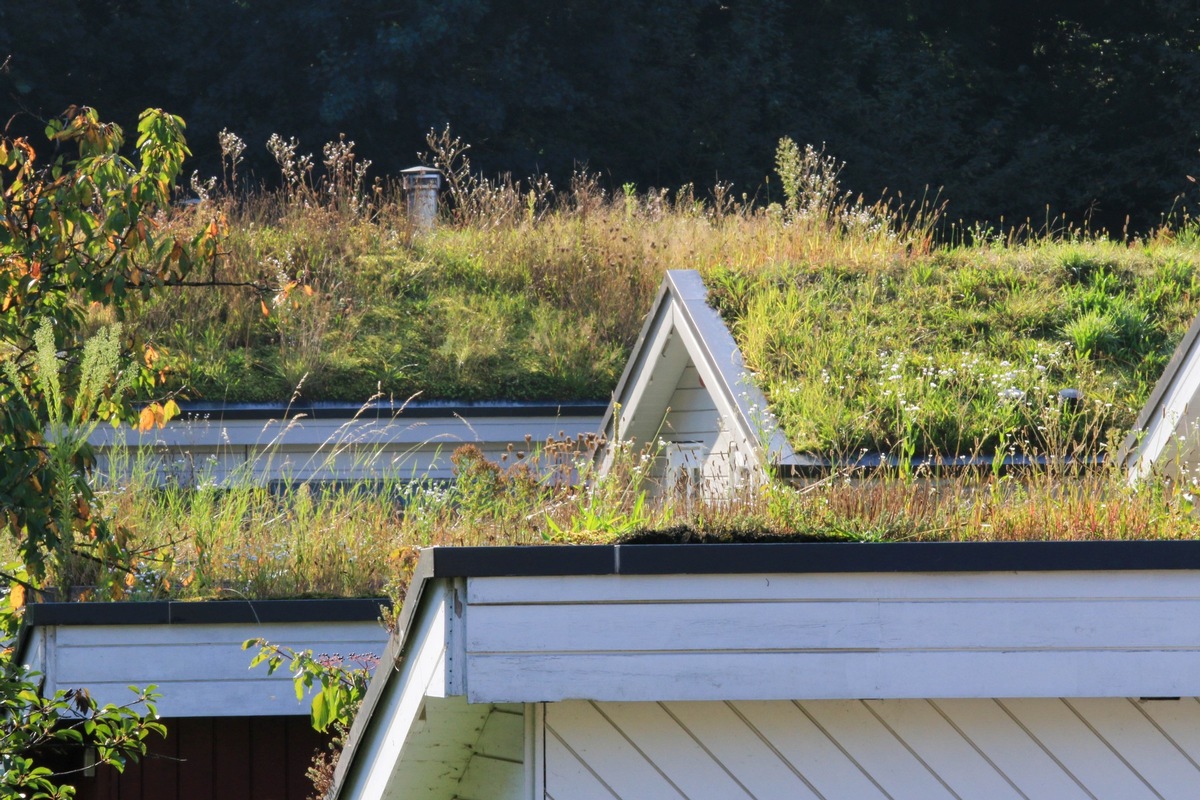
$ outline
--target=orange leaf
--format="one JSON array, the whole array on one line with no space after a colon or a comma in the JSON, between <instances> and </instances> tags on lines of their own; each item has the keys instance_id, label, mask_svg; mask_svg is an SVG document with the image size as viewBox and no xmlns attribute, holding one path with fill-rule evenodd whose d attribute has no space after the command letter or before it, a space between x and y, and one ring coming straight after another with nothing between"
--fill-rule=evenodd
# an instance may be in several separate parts
<instances>
[{"instance_id":1,"label":"orange leaf","mask_svg":"<svg viewBox=\"0 0 1200 800\"><path fill-rule=\"evenodd\" d=\"M303 290L306 295L311 297L315 293L311 286L307 284L303 286Z\"/></svg>"},{"instance_id":2,"label":"orange leaf","mask_svg":"<svg viewBox=\"0 0 1200 800\"><path fill-rule=\"evenodd\" d=\"M260 299L260 303L262 314L265 316L269 316L269 309L265 302Z\"/></svg>"},{"instance_id":3,"label":"orange leaf","mask_svg":"<svg viewBox=\"0 0 1200 800\"><path fill-rule=\"evenodd\" d=\"M159 356L158 352L154 349L152 345L146 345L144 353L144 361L147 367L153 367L154 363L158 360Z\"/></svg>"},{"instance_id":4,"label":"orange leaf","mask_svg":"<svg viewBox=\"0 0 1200 800\"><path fill-rule=\"evenodd\" d=\"M151 430L155 427L156 416L152 405L142 409L139 415L138 431L143 433Z\"/></svg>"}]
</instances>

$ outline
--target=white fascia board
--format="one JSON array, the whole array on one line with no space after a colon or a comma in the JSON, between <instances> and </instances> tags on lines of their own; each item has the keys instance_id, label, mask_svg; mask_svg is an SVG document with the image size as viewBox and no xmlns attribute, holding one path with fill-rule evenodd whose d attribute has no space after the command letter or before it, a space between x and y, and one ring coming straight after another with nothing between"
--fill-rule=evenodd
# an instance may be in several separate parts
<instances>
[{"instance_id":1,"label":"white fascia board","mask_svg":"<svg viewBox=\"0 0 1200 800\"><path fill-rule=\"evenodd\" d=\"M615 408L621 407L623 419L617 420L619 428L623 427L622 422L636 406L653 370L647 368L648 362L652 363L654 354L660 352L670 334L672 315L671 309L672 301L669 293L670 285L666 280L660 288L616 387L612 399L601 420L599 434L607 438L612 438L613 434Z\"/></svg>"},{"instance_id":2,"label":"white fascia board","mask_svg":"<svg viewBox=\"0 0 1200 800\"><path fill-rule=\"evenodd\" d=\"M563 580L540 577L469 579L466 621L466 685L468 702L546 702L573 699L636 701L922 698L1200 696L1200 571L1139 571L717 575L576 577L582 591L559 593Z\"/></svg>"},{"instance_id":3,"label":"white fascia board","mask_svg":"<svg viewBox=\"0 0 1200 800\"><path fill-rule=\"evenodd\" d=\"M404 767L406 743L420 720L427 697L447 697L454 681L448 673L455 656L448 650L457 604L461 613L462 598L444 581L431 580L412 600L420 606L408 621L408 626L392 639L386 656L373 679L373 685L355 721L348 746L338 766L330 798L385 798L395 777Z\"/></svg>"},{"instance_id":4,"label":"white fascia board","mask_svg":"<svg viewBox=\"0 0 1200 800\"><path fill-rule=\"evenodd\" d=\"M741 433L763 460L765 466L791 458L793 451L783 432L775 425L765 397L747 372L742 354L724 320L707 302L707 290L697 271L669 271L667 278L672 284L675 296L679 298L677 314L681 326L692 338L689 348L699 371L703 363L710 372L704 379L720 409L722 405L731 409Z\"/></svg>"},{"instance_id":5,"label":"white fascia board","mask_svg":"<svg viewBox=\"0 0 1200 800\"><path fill-rule=\"evenodd\" d=\"M1174 352L1117 456L1117 460L1125 467L1129 480L1134 483L1152 474L1163 458L1174 458L1182 451L1193 450L1199 443L1195 440L1200 430L1197 426L1196 412L1200 410L1200 327L1200 316L1197 316Z\"/></svg>"},{"instance_id":6,"label":"white fascia board","mask_svg":"<svg viewBox=\"0 0 1200 800\"><path fill-rule=\"evenodd\" d=\"M100 705L129 703L133 696L127 687L156 685L161 698L155 702L160 717L269 716L308 714L308 699L297 701L289 670L283 669L269 676L265 665L249 669L255 650L245 651L240 647L245 640L262 637L274 644L321 653L380 655L386 643L386 633L376 621L353 622L156 625L56 625L35 627L28 657L44 676L44 690L49 694L61 689L85 688Z\"/></svg>"}]
</instances>

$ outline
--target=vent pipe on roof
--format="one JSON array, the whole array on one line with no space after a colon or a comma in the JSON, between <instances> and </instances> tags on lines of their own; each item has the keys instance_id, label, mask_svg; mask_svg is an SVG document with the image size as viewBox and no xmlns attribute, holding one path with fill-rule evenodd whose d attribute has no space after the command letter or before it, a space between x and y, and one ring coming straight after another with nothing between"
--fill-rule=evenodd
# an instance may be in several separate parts
<instances>
[{"instance_id":1,"label":"vent pipe on roof","mask_svg":"<svg viewBox=\"0 0 1200 800\"><path fill-rule=\"evenodd\" d=\"M441 172L429 167L420 166L402 170L402 186L405 196L408 219L413 226L420 230L428 230L433 226L437 213L438 193L441 183Z\"/></svg>"}]
</instances>

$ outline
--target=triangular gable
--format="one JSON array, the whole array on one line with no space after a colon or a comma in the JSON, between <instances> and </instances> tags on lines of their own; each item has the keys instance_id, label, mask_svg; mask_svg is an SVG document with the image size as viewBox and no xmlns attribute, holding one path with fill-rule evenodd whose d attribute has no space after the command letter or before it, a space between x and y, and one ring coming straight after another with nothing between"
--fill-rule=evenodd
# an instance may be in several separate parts
<instances>
[{"instance_id":1,"label":"triangular gable","mask_svg":"<svg viewBox=\"0 0 1200 800\"><path fill-rule=\"evenodd\" d=\"M741 352L722 318L706 303L707 291L697 270L677 270L666 275L603 420L601 432L606 441L633 442L636 449L649 443L657 455L660 474L668 464L696 470L706 478L730 478L736 483L740 476L754 475L759 478L776 463L794 458L785 436L774 425L761 391L748 379ZM615 452L610 445L601 455L601 472L610 469Z\"/></svg>"},{"instance_id":2,"label":"triangular gable","mask_svg":"<svg viewBox=\"0 0 1200 800\"><path fill-rule=\"evenodd\" d=\"M1181 476L1194 475L1194 469L1200 465L1200 316L1198 316L1177 347L1171 360L1161 376L1118 455L1118 460L1125 470L1130 481L1137 481L1154 474L1178 480Z\"/></svg>"}]
</instances>

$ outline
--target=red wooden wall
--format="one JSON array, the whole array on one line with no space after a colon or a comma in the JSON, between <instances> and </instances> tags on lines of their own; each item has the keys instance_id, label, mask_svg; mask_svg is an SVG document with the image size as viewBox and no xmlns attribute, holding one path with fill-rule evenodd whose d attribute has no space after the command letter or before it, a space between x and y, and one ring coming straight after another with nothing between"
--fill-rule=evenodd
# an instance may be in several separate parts
<instances>
[{"instance_id":1,"label":"red wooden wall","mask_svg":"<svg viewBox=\"0 0 1200 800\"><path fill-rule=\"evenodd\" d=\"M149 753L138 763L127 766L123 774L105 766L97 767L95 777L76 779L79 800L306 800L313 788L304 775L315 752L325 747L329 737L312 730L308 716L244 717L166 719L168 738L151 737Z\"/></svg>"}]
</instances>

